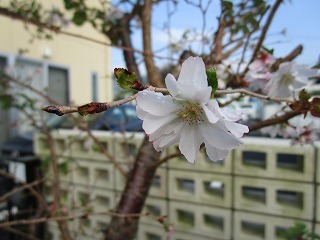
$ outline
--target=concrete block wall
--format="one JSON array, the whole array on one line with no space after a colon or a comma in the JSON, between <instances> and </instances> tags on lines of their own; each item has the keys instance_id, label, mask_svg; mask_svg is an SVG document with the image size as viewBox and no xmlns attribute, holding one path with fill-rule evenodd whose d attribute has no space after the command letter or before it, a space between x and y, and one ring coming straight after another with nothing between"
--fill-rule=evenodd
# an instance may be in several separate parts
<instances>
[{"instance_id":1,"label":"concrete block wall","mask_svg":"<svg viewBox=\"0 0 320 240\"><path fill-rule=\"evenodd\" d=\"M310 230L312 226L311 221L303 221L295 219L286 218L267 215L263 215L255 213L251 213L240 211L234 211L234 222L233 227L234 239L245 240L254 240L258 239L267 240L278 240L282 239L283 234L287 229L291 227L298 221L306 224L306 225Z\"/></svg>"},{"instance_id":2,"label":"concrete block wall","mask_svg":"<svg viewBox=\"0 0 320 240\"><path fill-rule=\"evenodd\" d=\"M173 158L167 163L158 168L143 211L155 217L166 215L170 223L174 224L175 232L174 239L184 240L197 239L201 240L212 239L242 239L246 240L257 239L281 239L281 233L296 222L303 222L320 233L320 208L316 205L320 200L320 144L316 142L315 146L298 146L290 147L289 141L276 139L244 138L245 144L239 148L230 153L224 161L217 163L210 162L202 149L195 164L188 164L183 156ZM100 152L85 133L72 131L56 131L53 136L60 163L68 162L69 172L61 176L61 184L66 200L66 204L82 207L90 207L95 211L105 211L115 208L125 184L125 179L113 165L105 154ZM145 135L131 133L127 135L105 132L92 132L96 137L100 139L110 155L126 170L130 169ZM81 229L82 233L75 239L93 239L103 234L102 229L110 220L109 216L96 215L84 220L78 220L74 222L75 231ZM153 221L148 218L142 218L137 239L144 240L166 239L165 230L157 221ZM45 136L37 134L35 147L39 156L45 157L49 155L49 151ZM177 151L174 145L162 153L162 158ZM46 185L48 197L50 199L50 187ZM86 199L86 206L81 206L81 200Z\"/></svg>"}]
</instances>

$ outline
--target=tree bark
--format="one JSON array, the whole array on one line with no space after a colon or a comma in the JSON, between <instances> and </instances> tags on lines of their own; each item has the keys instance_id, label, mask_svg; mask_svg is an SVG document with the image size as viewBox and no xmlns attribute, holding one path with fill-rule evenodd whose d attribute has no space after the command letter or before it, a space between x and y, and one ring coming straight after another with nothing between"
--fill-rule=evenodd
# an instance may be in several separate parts
<instances>
[{"instance_id":1,"label":"tree bark","mask_svg":"<svg viewBox=\"0 0 320 240\"><path fill-rule=\"evenodd\" d=\"M138 155L134 165L127 179L125 188L122 194L121 199L117 207L117 213L126 214L136 213L140 213L142 210L150 188L156 169L155 164L159 159L160 153L156 152L146 136L144 141L139 151ZM106 230L105 235L105 240L132 240L135 236L138 229L139 217L121 217L113 216L110 224Z\"/></svg>"},{"instance_id":2,"label":"tree bark","mask_svg":"<svg viewBox=\"0 0 320 240\"><path fill-rule=\"evenodd\" d=\"M131 41L130 30L130 25L127 19L125 18L123 18L120 24L121 28L121 45L124 47L128 48L133 49L133 46ZM123 50L123 54L128 70L137 74L139 79L141 80L140 72L137 65L135 56L133 51L129 51Z\"/></svg>"},{"instance_id":3,"label":"tree bark","mask_svg":"<svg viewBox=\"0 0 320 240\"><path fill-rule=\"evenodd\" d=\"M145 0L142 9L142 31L143 45L143 49L146 54L144 57L145 64L149 81L149 82L152 86L159 87L165 87L164 82L165 81L161 80L161 75L159 70L156 66L153 58L152 41L151 30L152 8L153 1L151 0Z\"/></svg>"}]
</instances>

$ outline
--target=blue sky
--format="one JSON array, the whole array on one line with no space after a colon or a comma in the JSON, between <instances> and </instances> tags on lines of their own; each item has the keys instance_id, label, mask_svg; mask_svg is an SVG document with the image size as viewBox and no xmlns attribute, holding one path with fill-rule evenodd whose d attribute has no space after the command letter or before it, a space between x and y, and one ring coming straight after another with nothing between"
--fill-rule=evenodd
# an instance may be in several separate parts
<instances>
[{"instance_id":1,"label":"blue sky","mask_svg":"<svg viewBox=\"0 0 320 240\"><path fill-rule=\"evenodd\" d=\"M286 0L279 9L268 32L269 35L265 41L265 45L274 49L274 53L276 57L284 56L299 44L303 44L304 48L303 53L295 61L310 65L315 65L319 58L320 54L320 27L317 27L320 22L320 0ZM180 0L178 5L178 9L171 19L171 35L177 39L188 29L196 29L201 32L202 20L200 11ZM168 8L173 9L173 5L168 5L165 3L153 8L153 46L154 50L161 49L168 39L168 35L163 29L164 22L167 18ZM217 22L216 18L219 11L219 0L214 0L209 9L206 20L207 24L206 32L213 32L217 27ZM113 49L113 67L125 67L120 50ZM141 32L138 28L134 35L134 44L136 48L141 49L142 43ZM192 44L194 50L201 50L201 45ZM169 56L165 51L157 53L162 56ZM285 28L287 34L283 35L278 34ZM163 60L158 61L159 65L165 64ZM197 3L199 1L193 0Z\"/></svg>"}]
</instances>

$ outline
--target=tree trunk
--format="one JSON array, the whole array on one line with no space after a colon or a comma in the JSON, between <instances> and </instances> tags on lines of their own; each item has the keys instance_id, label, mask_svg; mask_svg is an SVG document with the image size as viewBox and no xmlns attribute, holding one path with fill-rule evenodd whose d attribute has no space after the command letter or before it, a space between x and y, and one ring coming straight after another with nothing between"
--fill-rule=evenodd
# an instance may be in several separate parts
<instances>
[{"instance_id":1,"label":"tree trunk","mask_svg":"<svg viewBox=\"0 0 320 240\"><path fill-rule=\"evenodd\" d=\"M133 168L128 176L126 183L126 187L122 193L121 199L117 207L117 213L124 214L141 213L151 185L156 169L155 162L159 160L160 154L154 150L152 144L148 140L146 136L141 147ZM139 217L119 217L113 216L111 222L105 233L105 240L130 240L134 239L138 229Z\"/></svg>"}]
</instances>

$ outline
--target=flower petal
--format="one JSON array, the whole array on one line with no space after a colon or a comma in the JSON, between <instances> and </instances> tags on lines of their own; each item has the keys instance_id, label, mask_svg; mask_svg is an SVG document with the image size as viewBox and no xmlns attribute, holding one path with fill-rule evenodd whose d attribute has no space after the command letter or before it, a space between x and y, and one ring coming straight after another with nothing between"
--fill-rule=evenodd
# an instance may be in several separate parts
<instances>
[{"instance_id":1,"label":"flower petal","mask_svg":"<svg viewBox=\"0 0 320 240\"><path fill-rule=\"evenodd\" d=\"M160 124L154 128L153 129L152 133L148 134L150 135L149 138L150 141L153 141L160 137L162 136L160 135L168 134L173 131L176 127L182 123L178 118L168 119L168 122L161 126ZM152 123L148 124L151 126L152 126ZM151 120L151 122L155 122L153 121ZM160 122L158 121L157 121L158 123Z\"/></svg>"},{"instance_id":2,"label":"flower petal","mask_svg":"<svg viewBox=\"0 0 320 240\"><path fill-rule=\"evenodd\" d=\"M224 123L230 132L237 137L242 137L244 133L248 133L249 132L249 128L245 125L233 122L228 121L224 121Z\"/></svg>"},{"instance_id":3,"label":"flower petal","mask_svg":"<svg viewBox=\"0 0 320 240\"><path fill-rule=\"evenodd\" d=\"M202 105L202 109L203 109L209 122L213 124L220 120L219 116L218 116L206 106L204 105Z\"/></svg>"},{"instance_id":4,"label":"flower petal","mask_svg":"<svg viewBox=\"0 0 320 240\"><path fill-rule=\"evenodd\" d=\"M178 80L178 82L185 84L192 85L194 88L199 89L206 87L208 87L207 77L205 67L205 65L201 57L190 57L182 63L182 66L180 74Z\"/></svg>"},{"instance_id":5,"label":"flower petal","mask_svg":"<svg viewBox=\"0 0 320 240\"><path fill-rule=\"evenodd\" d=\"M244 143L240 139L229 133L227 128L226 128L220 121L215 124L209 124L211 123L201 125L201 131L204 138L205 143L222 150L228 150L233 149Z\"/></svg>"},{"instance_id":6,"label":"flower petal","mask_svg":"<svg viewBox=\"0 0 320 240\"><path fill-rule=\"evenodd\" d=\"M210 99L211 94L212 90L212 87L207 87L200 89L197 91L196 91L194 96L193 97L194 101L195 101L201 104L207 104Z\"/></svg>"},{"instance_id":7,"label":"flower petal","mask_svg":"<svg viewBox=\"0 0 320 240\"><path fill-rule=\"evenodd\" d=\"M194 102L196 102L204 104L208 102L210 98L212 90L212 88L208 86L200 89L195 88L193 85L184 84L177 82L178 94L176 97L180 99L185 99Z\"/></svg>"},{"instance_id":8,"label":"flower petal","mask_svg":"<svg viewBox=\"0 0 320 240\"><path fill-rule=\"evenodd\" d=\"M181 130L184 124L185 123L181 123L175 127L174 130L167 134L165 134L161 136L154 141L153 140L153 145L156 151L161 151L165 148L171 145L178 143L180 139L181 134ZM150 138L149 139L150 141Z\"/></svg>"},{"instance_id":9,"label":"flower petal","mask_svg":"<svg viewBox=\"0 0 320 240\"><path fill-rule=\"evenodd\" d=\"M188 162L193 163L195 162L197 154L200 148L200 146L203 142L203 138L201 135L197 126L194 126L190 127L189 125L185 125L181 131L181 137L179 145L179 148L182 154L184 155Z\"/></svg>"},{"instance_id":10,"label":"flower petal","mask_svg":"<svg viewBox=\"0 0 320 240\"><path fill-rule=\"evenodd\" d=\"M176 97L178 94L177 82L175 78L172 74L167 74L166 78L165 79L165 83L168 90L173 97Z\"/></svg>"},{"instance_id":11,"label":"flower petal","mask_svg":"<svg viewBox=\"0 0 320 240\"><path fill-rule=\"evenodd\" d=\"M177 115L175 114L169 114L165 116L154 116L150 114L147 114L144 119L143 124L142 126L146 133L148 134L152 134L162 127L163 131L166 127L167 129L167 125L174 121L177 117ZM170 130L172 130L171 128Z\"/></svg>"},{"instance_id":12,"label":"flower petal","mask_svg":"<svg viewBox=\"0 0 320 240\"><path fill-rule=\"evenodd\" d=\"M223 160L225 159L229 152L229 150L222 150L214 147L208 144L206 144L206 152L208 156L211 160L217 162L215 161Z\"/></svg>"},{"instance_id":13,"label":"flower petal","mask_svg":"<svg viewBox=\"0 0 320 240\"><path fill-rule=\"evenodd\" d=\"M137 101L137 105L144 111L156 116L163 116L176 111L179 110L180 106L174 103L173 98L170 96L165 96L161 93L157 93L152 91L145 90L143 91L138 93L138 95L136 99Z\"/></svg>"},{"instance_id":14,"label":"flower petal","mask_svg":"<svg viewBox=\"0 0 320 240\"><path fill-rule=\"evenodd\" d=\"M148 113L140 108L139 105L136 105L136 110L138 118L140 118L142 121L145 117L147 113L148 115Z\"/></svg>"}]
</instances>

